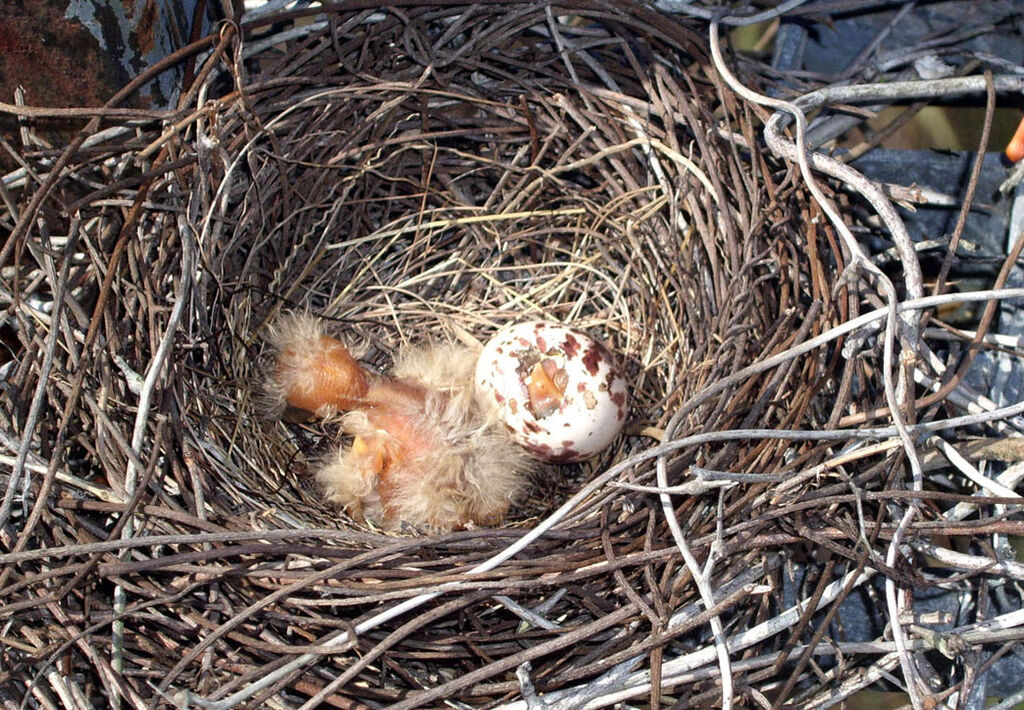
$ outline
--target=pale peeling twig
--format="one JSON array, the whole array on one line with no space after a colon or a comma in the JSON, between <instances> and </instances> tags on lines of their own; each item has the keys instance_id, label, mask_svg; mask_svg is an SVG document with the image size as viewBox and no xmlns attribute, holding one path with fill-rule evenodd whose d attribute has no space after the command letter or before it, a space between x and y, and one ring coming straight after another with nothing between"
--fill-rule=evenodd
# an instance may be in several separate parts
<instances>
[{"instance_id":1,"label":"pale peeling twig","mask_svg":"<svg viewBox=\"0 0 1024 710\"><path fill-rule=\"evenodd\" d=\"M805 612L806 600L788 609L777 616L753 627L730 636L727 640L730 649L735 653L775 635L796 624ZM713 645L664 662L662 669L662 683L664 687L672 687L683 681L693 671L713 663L717 655L717 649ZM631 675L620 690L587 701L577 706L581 708L601 708L644 695L650 691L650 670L642 670ZM815 609L820 609L835 600L846 585L860 586L873 576L873 571L863 571L858 574L855 570L827 585ZM520 710L516 703L504 707L508 710Z\"/></svg>"},{"instance_id":2,"label":"pale peeling twig","mask_svg":"<svg viewBox=\"0 0 1024 710\"><path fill-rule=\"evenodd\" d=\"M674 431L682 419L698 403L744 381L753 375L771 369L835 340L844 335L854 332L886 317L888 313L888 308L880 308L844 322L824 332L820 335L793 346L782 352L754 363L706 387L685 402L673 416L665 429ZM1015 288L970 292L926 297L903 301L897 305L897 311L902 312L913 309L926 309L949 303L975 302L997 299L1013 300L1024 299L1024 288Z\"/></svg>"},{"instance_id":3,"label":"pale peeling twig","mask_svg":"<svg viewBox=\"0 0 1024 710\"><path fill-rule=\"evenodd\" d=\"M980 341L985 344L1019 351L1018 356L1024 356L1024 335L1013 335L989 332L984 334ZM925 328L925 337L934 340L946 340L959 342L974 340L977 336L977 331L960 329L952 330L937 328Z\"/></svg>"},{"instance_id":4,"label":"pale peeling twig","mask_svg":"<svg viewBox=\"0 0 1024 710\"><path fill-rule=\"evenodd\" d=\"M78 488L105 502L119 504L123 502L122 498L112 491L68 473L59 468L55 473L56 480ZM24 470L44 475L49 471L49 466L40 462L36 456L31 455L24 465ZM0 455L0 465L9 466L13 469L16 463L16 458L5 455Z\"/></svg>"},{"instance_id":5,"label":"pale peeling twig","mask_svg":"<svg viewBox=\"0 0 1024 710\"><path fill-rule=\"evenodd\" d=\"M779 483L789 480L793 474L746 473L742 472L714 471L697 466L691 466L690 470L695 479L682 484L664 487L658 486L615 481L611 483L613 487L652 494L683 495L700 495L713 489L730 487L740 483Z\"/></svg>"},{"instance_id":6,"label":"pale peeling twig","mask_svg":"<svg viewBox=\"0 0 1024 710\"><path fill-rule=\"evenodd\" d=\"M893 352L897 329L897 308L898 298L894 285L865 254L831 201L823 194L812 173L805 142L806 118L802 108L793 103L757 94L739 82L724 63L719 42L717 21L710 22L711 41L710 46L716 69L731 88L749 101L768 106L791 116L796 126L796 144L784 140L778 132L781 126L783 113L776 113L765 128L765 138L771 150L782 158L796 159L808 188L852 255L852 263L872 275L880 286L887 304L887 314L884 338L882 375L886 401L911 468L911 489L917 491L923 488L923 475L919 458L901 412L902 396L897 396L893 375ZM920 297L923 292L920 268L911 240L891 203L879 189L854 170L836 163L831 173L862 192L874 207L888 228L901 253L906 288L911 297ZM885 584L888 610L909 694L915 710L922 710L924 702L920 692L921 683L913 657L906 647L906 637L898 620L903 610L893 579L887 578ZM902 516L886 554L887 565L894 566L905 534L916 512L916 504L912 501ZM919 322L916 315L906 320L907 353L911 359L916 350ZM815 165L819 168L827 163L823 156L815 155Z\"/></svg>"},{"instance_id":7,"label":"pale peeling twig","mask_svg":"<svg viewBox=\"0 0 1024 710\"><path fill-rule=\"evenodd\" d=\"M46 392L50 382L50 374L53 369L61 330L59 326L65 303L63 298L56 298L53 304L52 325L46 334L43 359L40 368L40 375L27 412L19 446L6 490L0 503L0 528L6 526L10 515L18 485L25 477L25 466L36 438L35 434L46 403ZM59 294L64 292L70 268L71 257L66 255L55 288ZM68 232L77 240L80 218L76 215ZM28 541L19 538L14 549L21 549Z\"/></svg>"},{"instance_id":8,"label":"pale peeling twig","mask_svg":"<svg viewBox=\"0 0 1024 710\"><path fill-rule=\"evenodd\" d=\"M981 488L995 496L1009 498L1020 498L1024 505L1024 497L1022 497L1012 489L1002 484L997 480L986 477L964 457L957 450L952 444L941 438L937 437L938 441L938 446L953 466Z\"/></svg>"},{"instance_id":9,"label":"pale peeling twig","mask_svg":"<svg viewBox=\"0 0 1024 710\"><path fill-rule=\"evenodd\" d=\"M1017 461L990 481L1002 487L1013 490L1024 480L1024 461ZM961 502L955 505L944 513L943 517L949 520L962 520L976 511L980 504ZM985 495L983 491L979 491L973 495L979 499Z\"/></svg>"},{"instance_id":10,"label":"pale peeling twig","mask_svg":"<svg viewBox=\"0 0 1024 710\"><path fill-rule=\"evenodd\" d=\"M984 76L971 76L929 80L901 81L885 83L859 84L827 87L808 92L793 102L806 112L828 104L851 104L882 101L889 102L904 100L929 99L973 93L982 93L986 91L986 81ZM997 92L1013 94L1024 91L1024 76L998 75L993 77L993 86Z\"/></svg>"},{"instance_id":11,"label":"pale peeling twig","mask_svg":"<svg viewBox=\"0 0 1024 710\"><path fill-rule=\"evenodd\" d=\"M702 569L689 547L676 514L672 498L667 492L659 493L662 510L674 540L698 589L699 594L706 608L711 610L715 605L714 593L710 583L710 578L715 556L714 545L709 552L705 568ZM715 614L709 621L714 641L714 646L718 661L722 690L721 705L724 709L733 707L733 687L728 645L720 617ZM662 457L657 460L657 480L660 487L664 488L668 487L666 458Z\"/></svg>"},{"instance_id":12,"label":"pale peeling twig","mask_svg":"<svg viewBox=\"0 0 1024 710\"><path fill-rule=\"evenodd\" d=\"M1024 581L1024 564L1009 560L999 560L958 552L921 540L916 540L910 544L918 552L929 556L941 563L955 569L987 574L996 574Z\"/></svg>"},{"instance_id":13,"label":"pale peeling twig","mask_svg":"<svg viewBox=\"0 0 1024 710\"><path fill-rule=\"evenodd\" d=\"M879 659L860 673L851 674L846 678L835 688L828 688L809 700L802 706L806 709L823 710L838 705L857 692L870 686L880 680L899 665L900 661L897 653L891 653Z\"/></svg>"},{"instance_id":14,"label":"pale peeling twig","mask_svg":"<svg viewBox=\"0 0 1024 710\"><path fill-rule=\"evenodd\" d=\"M516 676L519 683L521 696L526 700L529 710L542 710L547 706L544 702L538 695L530 675L532 668L531 664L527 661L520 665L516 671Z\"/></svg>"},{"instance_id":15,"label":"pale peeling twig","mask_svg":"<svg viewBox=\"0 0 1024 710\"><path fill-rule=\"evenodd\" d=\"M556 630L560 628L560 625L547 619L536 611L524 607L505 595L497 595L493 598L521 619L528 625L547 630Z\"/></svg>"},{"instance_id":16,"label":"pale peeling twig","mask_svg":"<svg viewBox=\"0 0 1024 710\"><path fill-rule=\"evenodd\" d=\"M988 633L992 632L1018 628L1024 625L1024 609L1017 609L992 618L960 627L956 628L956 633L967 637L978 638L977 633Z\"/></svg>"},{"instance_id":17,"label":"pale peeling twig","mask_svg":"<svg viewBox=\"0 0 1024 710\"><path fill-rule=\"evenodd\" d=\"M182 221L181 231L182 244L181 279L174 306L168 319L167 325L138 393L139 397L131 445L132 450L141 458L143 444L150 421L150 413L153 395L159 381L165 375L165 367L185 309L189 302L196 247L190 227ZM122 652L125 626L123 619L119 618L112 623L111 645L112 649L112 666L118 674L124 669ZM135 465L136 458L128 461L124 482L126 499L131 499L135 494L139 471ZM123 586L117 585L114 589L113 609L116 615L122 615L127 605L126 593ZM131 539L135 533L135 519L133 514L122 528L121 539Z\"/></svg>"},{"instance_id":18,"label":"pale peeling twig","mask_svg":"<svg viewBox=\"0 0 1024 710\"><path fill-rule=\"evenodd\" d=\"M787 0L775 7L759 12L746 15L735 14L721 15L718 21L729 26L741 27L769 21L782 16L807 2L809 0ZM694 5L691 0L656 0L654 4L657 8L666 12L684 14L706 19L712 19L719 8Z\"/></svg>"},{"instance_id":19,"label":"pale peeling twig","mask_svg":"<svg viewBox=\"0 0 1024 710\"><path fill-rule=\"evenodd\" d=\"M988 710L1010 710L1019 706L1020 703L1024 702L1024 687L1022 689L1004 698L999 702L993 705L988 706Z\"/></svg>"}]
</instances>

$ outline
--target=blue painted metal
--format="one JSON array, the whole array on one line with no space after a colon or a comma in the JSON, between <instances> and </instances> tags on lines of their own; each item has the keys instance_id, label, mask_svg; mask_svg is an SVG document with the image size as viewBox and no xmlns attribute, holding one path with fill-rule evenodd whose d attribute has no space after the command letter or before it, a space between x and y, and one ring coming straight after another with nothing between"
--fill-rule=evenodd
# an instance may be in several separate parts
<instances>
[{"instance_id":1,"label":"blue painted metal","mask_svg":"<svg viewBox=\"0 0 1024 710\"><path fill-rule=\"evenodd\" d=\"M210 31L220 12L220 2L199 0L69 0L65 15L67 19L77 21L90 32L99 45L127 76L132 77L171 53ZM163 74L140 91L140 96L154 106L167 106L174 103L180 89L183 67L178 67Z\"/></svg>"}]
</instances>

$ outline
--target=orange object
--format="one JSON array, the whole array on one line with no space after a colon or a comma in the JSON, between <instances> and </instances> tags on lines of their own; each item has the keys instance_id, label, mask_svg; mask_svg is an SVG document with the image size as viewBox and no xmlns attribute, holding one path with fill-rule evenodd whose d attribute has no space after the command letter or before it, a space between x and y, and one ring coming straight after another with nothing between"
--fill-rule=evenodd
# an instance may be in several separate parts
<instances>
[{"instance_id":1,"label":"orange object","mask_svg":"<svg viewBox=\"0 0 1024 710\"><path fill-rule=\"evenodd\" d=\"M564 370L560 370L556 362L548 357L534 365L528 376L524 381L527 389L528 399L528 405L536 418L543 418L558 410L564 400L567 375Z\"/></svg>"},{"instance_id":2,"label":"orange object","mask_svg":"<svg viewBox=\"0 0 1024 710\"><path fill-rule=\"evenodd\" d=\"M341 411L349 411L360 406L370 387L370 376L354 358L342 342L322 334L314 319L289 315L278 322L270 334L277 353L275 370L267 388L279 410L287 406L304 410L322 417Z\"/></svg>"},{"instance_id":3,"label":"orange object","mask_svg":"<svg viewBox=\"0 0 1024 710\"><path fill-rule=\"evenodd\" d=\"M476 352L453 346L431 346L407 349L399 354L391 377L367 373L341 342L322 334L314 318L290 315L275 325L272 336L278 355L268 388L280 409L286 405L303 409L323 418L341 412L340 427L353 437L351 445L342 447L318 469L316 476L330 500L344 506L354 518L374 521L393 528L405 523L439 531L500 522L523 485L524 474L533 466L528 456L501 428L492 410L483 408L476 399L473 381Z\"/></svg>"},{"instance_id":4,"label":"orange object","mask_svg":"<svg viewBox=\"0 0 1024 710\"><path fill-rule=\"evenodd\" d=\"M283 350L278 357L276 379L284 393L285 400L290 406L316 413L325 413L331 411L346 411L357 407L368 392L369 387L367 375L341 342L325 336L321 336L304 343L294 345Z\"/></svg>"},{"instance_id":5,"label":"orange object","mask_svg":"<svg viewBox=\"0 0 1024 710\"><path fill-rule=\"evenodd\" d=\"M1006 157L1012 162L1017 162L1024 158L1024 119L1023 117L1013 136L1009 142L1005 150Z\"/></svg>"}]
</instances>

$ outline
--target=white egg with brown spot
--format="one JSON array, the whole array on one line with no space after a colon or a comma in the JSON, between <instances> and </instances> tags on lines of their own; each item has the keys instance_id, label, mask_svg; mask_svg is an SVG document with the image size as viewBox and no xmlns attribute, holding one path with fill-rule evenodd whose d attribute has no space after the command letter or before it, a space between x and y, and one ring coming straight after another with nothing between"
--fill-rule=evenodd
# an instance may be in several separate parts
<instances>
[{"instance_id":1,"label":"white egg with brown spot","mask_svg":"<svg viewBox=\"0 0 1024 710\"><path fill-rule=\"evenodd\" d=\"M494 335L486 344L477 362L476 379L478 395L484 402L496 407L498 416L514 439L539 459L559 463L582 461L595 455L612 443L625 424L628 408L627 385L615 357L600 341L578 330L554 322L528 321L507 326Z\"/></svg>"}]
</instances>

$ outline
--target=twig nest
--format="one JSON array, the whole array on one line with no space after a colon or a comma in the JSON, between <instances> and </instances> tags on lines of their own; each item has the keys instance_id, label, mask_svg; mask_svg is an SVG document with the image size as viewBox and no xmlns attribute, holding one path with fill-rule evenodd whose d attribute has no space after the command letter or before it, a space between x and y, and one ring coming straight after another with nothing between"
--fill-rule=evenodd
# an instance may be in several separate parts
<instances>
[{"instance_id":1,"label":"twig nest","mask_svg":"<svg viewBox=\"0 0 1024 710\"><path fill-rule=\"evenodd\" d=\"M624 425L628 409L627 385L614 356L601 342L580 331L553 322L529 321L504 327L486 344L477 362L476 383L481 397L495 406L499 417L514 439L541 460L560 463L582 461L595 455L612 443Z\"/></svg>"}]
</instances>

